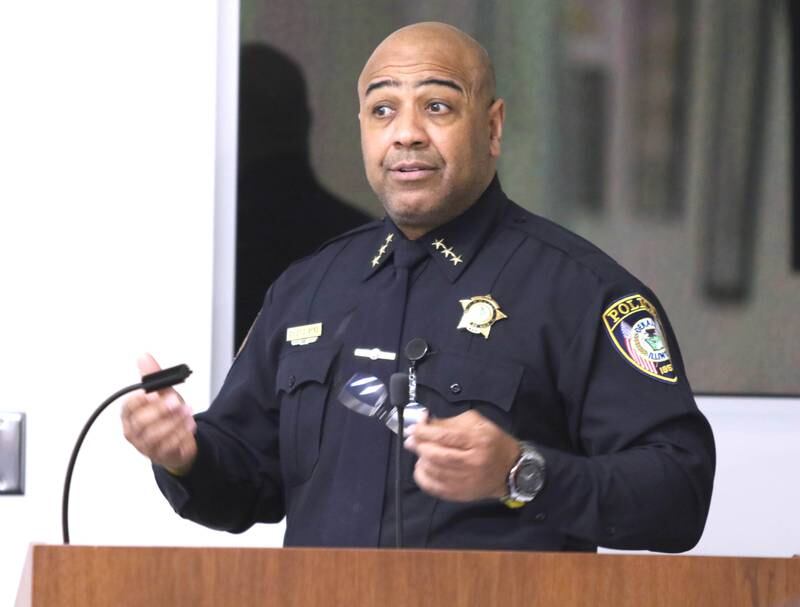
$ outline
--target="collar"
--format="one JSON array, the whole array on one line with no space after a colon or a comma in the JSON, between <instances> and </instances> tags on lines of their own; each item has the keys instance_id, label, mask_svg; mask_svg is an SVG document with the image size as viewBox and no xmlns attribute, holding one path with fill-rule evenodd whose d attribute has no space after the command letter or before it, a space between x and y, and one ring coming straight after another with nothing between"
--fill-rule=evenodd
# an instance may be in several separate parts
<instances>
[{"instance_id":1,"label":"collar","mask_svg":"<svg viewBox=\"0 0 800 607\"><path fill-rule=\"evenodd\" d=\"M421 237L418 242L434 260L435 264L451 282L455 282L477 255L487 239L489 233L496 224L508 202L500 186L499 179L496 174L491 183L477 201L463 213L446 224L442 225ZM385 229L379 232L380 236L376 239L373 256L366 262L364 281L383 267L390 258L395 242L406 238L387 215L384 219Z\"/></svg>"}]
</instances>

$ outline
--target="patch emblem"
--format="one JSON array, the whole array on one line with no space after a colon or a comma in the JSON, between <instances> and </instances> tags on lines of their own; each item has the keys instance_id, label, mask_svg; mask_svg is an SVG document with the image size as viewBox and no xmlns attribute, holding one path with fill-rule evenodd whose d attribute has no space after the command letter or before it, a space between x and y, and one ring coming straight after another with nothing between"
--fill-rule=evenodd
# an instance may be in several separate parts
<instances>
[{"instance_id":1,"label":"patch emblem","mask_svg":"<svg viewBox=\"0 0 800 607\"><path fill-rule=\"evenodd\" d=\"M603 314L603 322L614 345L626 360L643 373L669 383L676 383L677 379L670 356L665 336L654 305L641 295L636 294L620 299L607 308Z\"/></svg>"},{"instance_id":2,"label":"patch emblem","mask_svg":"<svg viewBox=\"0 0 800 607\"><path fill-rule=\"evenodd\" d=\"M501 311L498 303L488 294L483 296L474 296L468 299L459 300L463 310L463 315L456 329L465 329L470 332L476 334L482 334L487 340L493 323L508 317Z\"/></svg>"}]
</instances>

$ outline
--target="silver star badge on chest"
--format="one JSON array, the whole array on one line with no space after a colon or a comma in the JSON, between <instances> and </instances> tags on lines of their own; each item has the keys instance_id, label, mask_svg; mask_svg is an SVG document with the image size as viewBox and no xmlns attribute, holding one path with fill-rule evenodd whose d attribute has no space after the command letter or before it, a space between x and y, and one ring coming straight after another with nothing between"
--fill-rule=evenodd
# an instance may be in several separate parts
<instances>
[{"instance_id":1,"label":"silver star badge on chest","mask_svg":"<svg viewBox=\"0 0 800 607\"><path fill-rule=\"evenodd\" d=\"M487 339L494 323L509 317L500 310L500 305L493 298L490 294L479 296L474 296L468 299L459 300L464 312L456 329L465 329L471 333L483 335Z\"/></svg>"}]
</instances>

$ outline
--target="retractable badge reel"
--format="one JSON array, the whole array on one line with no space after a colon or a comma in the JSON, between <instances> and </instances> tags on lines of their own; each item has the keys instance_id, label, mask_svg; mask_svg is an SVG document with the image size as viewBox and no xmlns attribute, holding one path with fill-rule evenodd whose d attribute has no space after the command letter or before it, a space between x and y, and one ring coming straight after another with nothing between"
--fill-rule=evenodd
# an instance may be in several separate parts
<instances>
[{"instance_id":1,"label":"retractable badge reel","mask_svg":"<svg viewBox=\"0 0 800 607\"><path fill-rule=\"evenodd\" d=\"M423 338L414 338L408 342L404 350L406 357L409 360L408 381L408 402L405 407L403 420L404 432L419 422L423 415L428 412L427 408L418 402L416 392L417 387L416 370L417 363L426 357L429 352L429 345ZM398 429L397 412L394 408L386 421L387 427L397 434Z\"/></svg>"}]
</instances>

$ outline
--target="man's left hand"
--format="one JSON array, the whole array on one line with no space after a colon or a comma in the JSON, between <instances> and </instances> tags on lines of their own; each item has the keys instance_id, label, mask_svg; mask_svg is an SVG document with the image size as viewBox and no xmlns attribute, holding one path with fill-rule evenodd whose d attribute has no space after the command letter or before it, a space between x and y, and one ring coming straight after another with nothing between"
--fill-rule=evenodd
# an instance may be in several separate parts
<instances>
[{"instance_id":1,"label":"man's left hand","mask_svg":"<svg viewBox=\"0 0 800 607\"><path fill-rule=\"evenodd\" d=\"M489 420L475 411L471 410L454 417L439 419L424 420L414 426L405 442L405 446L419 457L415 467L414 479L419 487L427 493L445 500L462 502L490 498L503 498L507 493L507 475L521 453L518 441Z\"/></svg>"}]
</instances>

